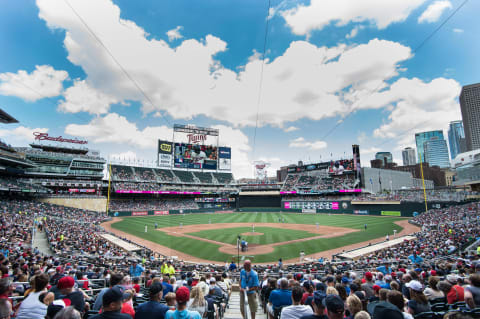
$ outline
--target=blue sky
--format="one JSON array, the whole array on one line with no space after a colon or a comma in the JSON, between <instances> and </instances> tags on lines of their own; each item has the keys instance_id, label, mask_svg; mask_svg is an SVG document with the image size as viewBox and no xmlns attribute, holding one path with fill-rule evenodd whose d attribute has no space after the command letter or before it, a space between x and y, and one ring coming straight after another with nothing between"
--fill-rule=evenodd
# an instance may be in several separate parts
<instances>
[{"instance_id":1,"label":"blue sky","mask_svg":"<svg viewBox=\"0 0 480 319\"><path fill-rule=\"evenodd\" d=\"M89 148L99 150L105 158L134 158L154 161L157 138L171 139L171 124L176 123L218 127L221 135L221 144L233 146L233 171L236 177L250 177L254 160L264 160L272 164L271 170L300 160L309 161L327 160L351 154L351 144L360 143L362 162L367 166L376 151L390 151L401 165L401 148L414 145L414 132L435 129L446 129L449 121L461 119L458 96L462 85L479 82L480 64L477 57L480 49L477 33L480 28L475 12L480 12L480 2L471 0L419 50L414 52L420 43L464 1L453 0L354 0L271 1L262 88L258 105L261 69L268 2L259 0L205 1L50 0L24 1L0 1L0 107L18 119L19 124L0 127L0 137L13 145L25 145L32 141L32 131L47 131L52 135L75 136L89 141ZM142 94L90 32L97 36L148 97ZM259 123L254 140L257 106L259 111Z\"/></svg>"}]
</instances>

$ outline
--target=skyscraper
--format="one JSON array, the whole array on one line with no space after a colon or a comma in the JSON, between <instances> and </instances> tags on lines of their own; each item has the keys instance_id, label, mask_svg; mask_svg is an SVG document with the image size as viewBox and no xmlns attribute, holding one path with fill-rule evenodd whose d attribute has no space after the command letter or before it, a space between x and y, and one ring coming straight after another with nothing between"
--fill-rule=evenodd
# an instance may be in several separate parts
<instances>
[{"instance_id":1,"label":"skyscraper","mask_svg":"<svg viewBox=\"0 0 480 319\"><path fill-rule=\"evenodd\" d=\"M424 154L424 143L434 137L436 137L440 140L444 140L443 130L437 130L435 131L429 131L425 132L415 133L415 138L418 155L420 157L421 155L421 158L419 158L419 162L426 162L426 160Z\"/></svg>"},{"instance_id":2,"label":"skyscraper","mask_svg":"<svg viewBox=\"0 0 480 319\"><path fill-rule=\"evenodd\" d=\"M386 166L385 165L385 163L392 163L393 161L393 156L392 156L391 152L377 152L374 158L382 161L382 167Z\"/></svg>"},{"instance_id":3,"label":"skyscraper","mask_svg":"<svg viewBox=\"0 0 480 319\"><path fill-rule=\"evenodd\" d=\"M454 159L458 154L466 152L466 143L464 130L462 121L453 121L449 123L448 138L450 150L451 159Z\"/></svg>"},{"instance_id":4,"label":"skyscraper","mask_svg":"<svg viewBox=\"0 0 480 319\"><path fill-rule=\"evenodd\" d=\"M463 86L459 97L464 129L465 134L466 144L467 151L471 151L480 148L480 83L475 84Z\"/></svg>"},{"instance_id":5,"label":"skyscraper","mask_svg":"<svg viewBox=\"0 0 480 319\"><path fill-rule=\"evenodd\" d=\"M438 166L441 168L446 168L450 167L450 163L449 158L447 144L445 140L437 137L433 137L424 143L424 153L425 161L431 166Z\"/></svg>"},{"instance_id":6,"label":"skyscraper","mask_svg":"<svg viewBox=\"0 0 480 319\"><path fill-rule=\"evenodd\" d=\"M403 165L405 166L414 165L416 164L416 150L410 147L406 147L402 152Z\"/></svg>"}]
</instances>

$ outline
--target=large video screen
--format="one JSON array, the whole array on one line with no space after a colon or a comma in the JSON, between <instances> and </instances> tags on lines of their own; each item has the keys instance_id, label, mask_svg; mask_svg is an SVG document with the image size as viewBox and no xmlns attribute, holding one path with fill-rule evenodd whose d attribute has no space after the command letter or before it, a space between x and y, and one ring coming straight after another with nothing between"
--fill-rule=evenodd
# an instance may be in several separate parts
<instances>
[{"instance_id":1,"label":"large video screen","mask_svg":"<svg viewBox=\"0 0 480 319\"><path fill-rule=\"evenodd\" d=\"M184 143L175 143L174 156L174 168L201 169L217 170L217 164L218 152L216 147L211 145L186 144Z\"/></svg>"},{"instance_id":2,"label":"large video screen","mask_svg":"<svg viewBox=\"0 0 480 319\"><path fill-rule=\"evenodd\" d=\"M330 162L330 166L328 170L329 173L335 175L341 175L345 173L346 172L350 172L354 170L354 163L353 159L341 159L343 160L332 161Z\"/></svg>"}]
</instances>

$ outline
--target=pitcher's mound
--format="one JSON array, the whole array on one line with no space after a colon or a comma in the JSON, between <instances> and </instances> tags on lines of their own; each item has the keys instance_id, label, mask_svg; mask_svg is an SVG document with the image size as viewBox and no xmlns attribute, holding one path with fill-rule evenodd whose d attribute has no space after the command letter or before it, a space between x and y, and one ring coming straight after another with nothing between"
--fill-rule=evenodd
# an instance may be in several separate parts
<instances>
[{"instance_id":1,"label":"pitcher's mound","mask_svg":"<svg viewBox=\"0 0 480 319\"><path fill-rule=\"evenodd\" d=\"M264 235L264 233L256 232L244 232L246 233L241 233L241 235L246 236L257 236Z\"/></svg>"}]
</instances>

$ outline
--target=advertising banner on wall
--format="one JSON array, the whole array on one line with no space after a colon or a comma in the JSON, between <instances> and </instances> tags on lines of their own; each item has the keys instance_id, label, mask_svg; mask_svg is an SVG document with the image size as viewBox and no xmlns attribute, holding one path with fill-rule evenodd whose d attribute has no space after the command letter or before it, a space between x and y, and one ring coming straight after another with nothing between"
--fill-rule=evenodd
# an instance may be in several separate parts
<instances>
[{"instance_id":1,"label":"advertising banner on wall","mask_svg":"<svg viewBox=\"0 0 480 319\"><path fill-rule=\"evenodd\" d=\"M219 159L218 166L219 170L231 170L231 148L229 147L219 147L218 150L218 155Z\"/></svg>"},{"instance_id":2,"label":"advertising banner on wall","mask_svg":"<svg viewBox=\"0 0 480 319\"><path fill-rule=\"evenodd\" d=\"M172 164L173 143L168 141L160 140L158 142L158 159L157 159L159 168L160 167L167 168L171 168Z\"/></svg>"},{"instance_id":3,"label":"advertising banner on wall","mask_svg":"<svg viewBox=\"0 0 480 319\"><path fill-rule=\"evenodd\" d=\"M146 211L142 211L140 212L132 212L132 216L144 216L148 215L148 212Z\"/></svg>"},{"instance_id":4,"label":"advertising banner on wall","mask_svg":"<svg viewBox=\"0 0 480 319\"><path fill-rule=\"evenodd\" d=\"M169 215L169 211L154 211L154 215Z\"/></svg>"}]
</instances>

